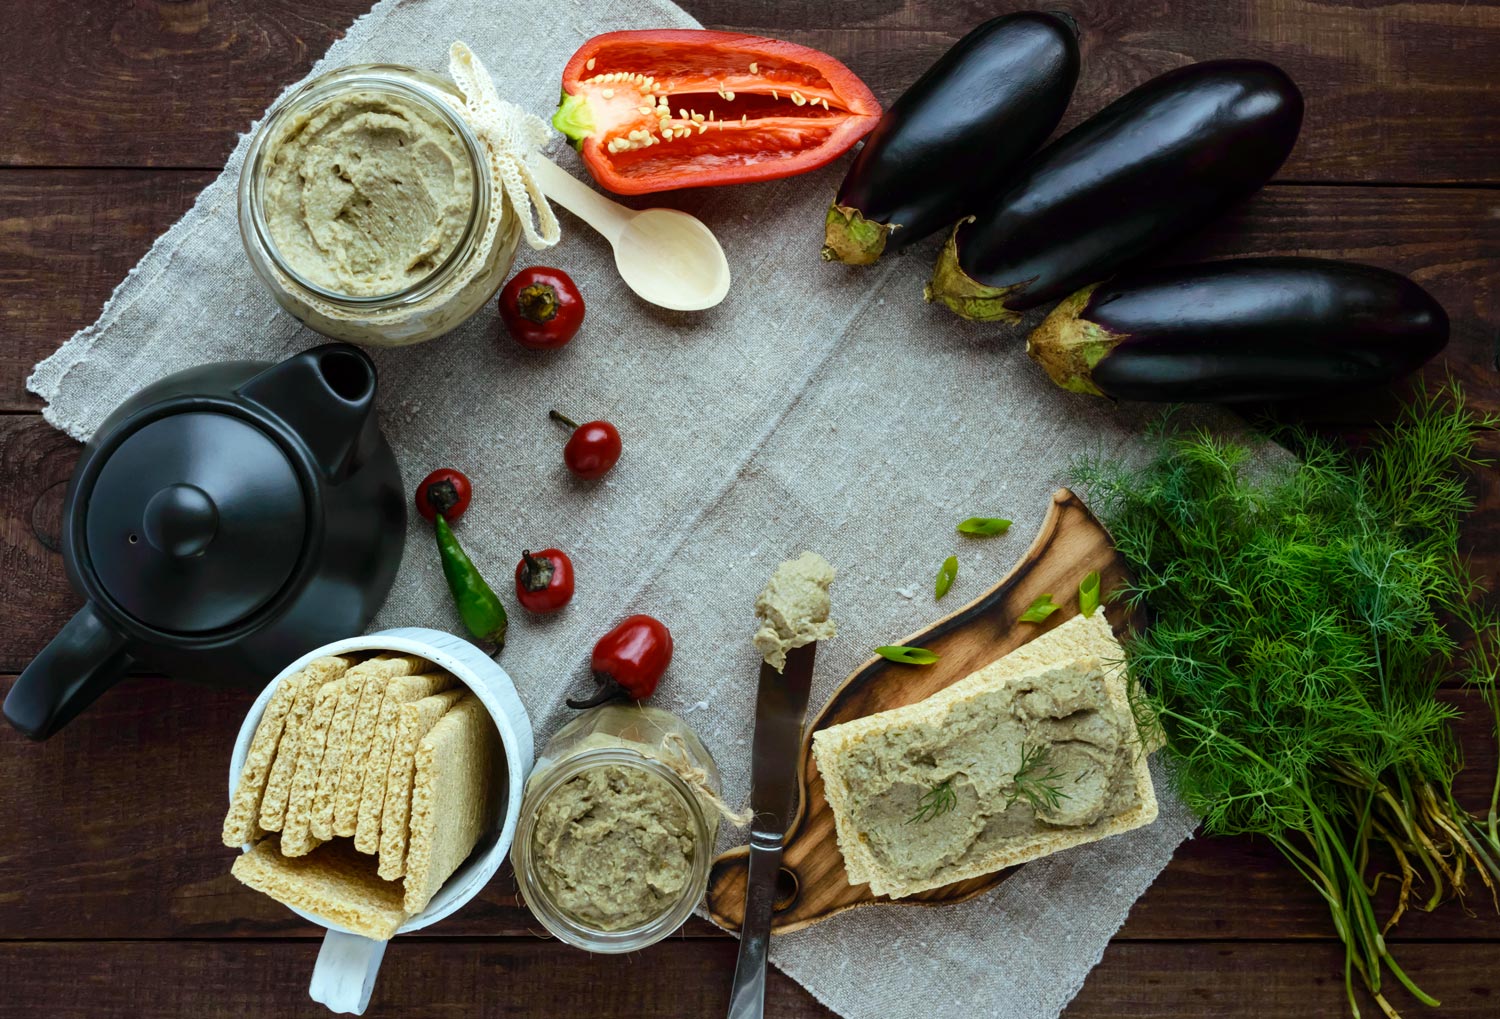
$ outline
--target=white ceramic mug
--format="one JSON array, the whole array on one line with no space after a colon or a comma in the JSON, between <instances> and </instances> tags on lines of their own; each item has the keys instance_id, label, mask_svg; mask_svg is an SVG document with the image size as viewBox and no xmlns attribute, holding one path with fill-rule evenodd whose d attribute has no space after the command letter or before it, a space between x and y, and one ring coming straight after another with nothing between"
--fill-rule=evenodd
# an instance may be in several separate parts
<instances>
[{"instance_id":1,"label":"white ceramic mug","mask_svg":"<svg viewBox=\"0 0 1500 1019\"><path fill-rule=\"evenodd\" d=\"M399 628L331 643L310 652L286 667L265 689L252 706L240 730L231 761L229 783L231 799L256 728L277 684L318 657L365 651L386 651L420 656L463 682L481 700L496 726L505 755L506 772L505 808L493 830L482 838L467 860L448 878L423 911L409 918L396 933L416 931L450 915L469 901L489 882L509 851L518 820L524 786L533 762L533 734L528 715L507 672L475 646L446 632L423 628ZM327 930L311 979L310 996L335 1012L362 1014L367 1006L387 943L349 932L294 906L295 913Z\"/></svg>"}]
</instances>

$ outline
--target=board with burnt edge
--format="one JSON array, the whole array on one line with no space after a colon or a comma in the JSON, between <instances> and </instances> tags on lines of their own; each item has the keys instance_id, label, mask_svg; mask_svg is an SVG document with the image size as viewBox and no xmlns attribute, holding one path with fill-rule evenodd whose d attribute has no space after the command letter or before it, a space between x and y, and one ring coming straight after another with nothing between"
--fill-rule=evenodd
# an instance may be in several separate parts
<instances>
[{"instance_id":1,"label":"board with burnt edge","mask_svg":"<svg viewBox=\"0 0 1500 1019\"><path fill-rule=\"evenodd\" d=\"M1046 516L1028 551L1006 576L973 601L902 640L897 645L926 648L940 657L933 665L914 667L875 657L857 668L810 718L805 730L800 759L798 808L788 833L772 933L791 933L851 909L873 905L939 906L965 901L994 888L1009 871L972 878L898 900L872 894L868 885L850 885L838 846L833 816L811 748L812 733L830 726L924 700L1076 615L1078 583L1088 574L1097 570L1105 596L1125 583L1125 564L1109 542L1108 534L1076 495L1064 488L1054 493ZM739 848L717 857L711 871L706 905L713 920L736 931L743 920L747 851ZM1040 624L1017 622L1022 613L1045 593L1062 608ZM1128 623L1123 612L1113 606L1110 620L1118 631Z\"/></svg>"}]
</instances>

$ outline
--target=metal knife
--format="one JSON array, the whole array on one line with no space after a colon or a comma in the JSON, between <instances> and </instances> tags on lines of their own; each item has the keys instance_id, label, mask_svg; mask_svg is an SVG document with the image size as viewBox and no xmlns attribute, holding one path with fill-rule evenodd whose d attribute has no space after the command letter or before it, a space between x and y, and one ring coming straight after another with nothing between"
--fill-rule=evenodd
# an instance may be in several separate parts
<instances>
[{"instance_id":1,"label":"metal knife","mask_svg":"<svg viewBox=\"0 0 1500 1019\"><path fill-rule=\"evenodd\" d=\"M729 1019L760 1019L763 1015L768 946L781 860L787 832L795 806L802 734L816 649L815 643L789 650L783 672L764 662L760 671L752 752L751 826L745 911L728 1015Z\"/></svg>"}]
</instances>

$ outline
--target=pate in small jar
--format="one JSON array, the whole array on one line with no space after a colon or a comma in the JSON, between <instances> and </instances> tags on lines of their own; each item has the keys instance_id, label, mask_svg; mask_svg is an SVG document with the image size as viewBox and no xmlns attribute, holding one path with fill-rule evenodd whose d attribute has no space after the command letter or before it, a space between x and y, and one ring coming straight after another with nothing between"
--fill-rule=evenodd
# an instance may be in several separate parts
<instances>
[{"instance_id":1,"label":"pate in small jar","mask_svg":"<svg viewBox=\"0 0 1500 1019\"><path fill-rule=\"evenodd\" d=\"M454 44L451 82L407 66L371 64L346 67L319 76L287 96L265 120L249 145L239 184L240 232L253 267L280 305L313 329L339 339L376 346L406 345L440 336L466 321L492 298L506 278L522 233L535 248L556 242L556 219L530 183L525 150L545 140L546 127L495 97L486 72L465 46ZM530 219L533 195L542 232L534 231Z\"/></svg>"},{"instance_id":2,"label":"pate in small jar","mask_svg":"<svg viewBox=\"0 0 1500 1019\"><path fill-rule=\"evenodd\" d=\"M661 940L685 922L704 895L720 816L729 812L719 797L719 772L706 748L680 717L657 708L626 701L590 709L563 727L545 746L528 783L511 858L523 898L535 916L561 941L596 952L616 953L636 950Z\"/></svg>"}]
</instances>

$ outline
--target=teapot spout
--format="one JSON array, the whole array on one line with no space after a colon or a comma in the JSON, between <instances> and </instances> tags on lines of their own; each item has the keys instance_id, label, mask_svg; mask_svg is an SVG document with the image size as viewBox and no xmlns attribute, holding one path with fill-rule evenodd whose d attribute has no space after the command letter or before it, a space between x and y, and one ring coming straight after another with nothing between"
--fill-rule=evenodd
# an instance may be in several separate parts
<instances>
[{"instance_id":1,"label":"teapot spout","mask_svg":"<svg viewBox=\"0 0 1500 1019\"><path fill-rule=\"evenodd\" d=\"M348 476L358 465L367 430L372 430L377 379L375 366L367 354L349 344L327 344L299 353L261 372L238 389L240 394L280 418L301 439L329 481L336 483Z\"/></svg>"}]
</instances>

